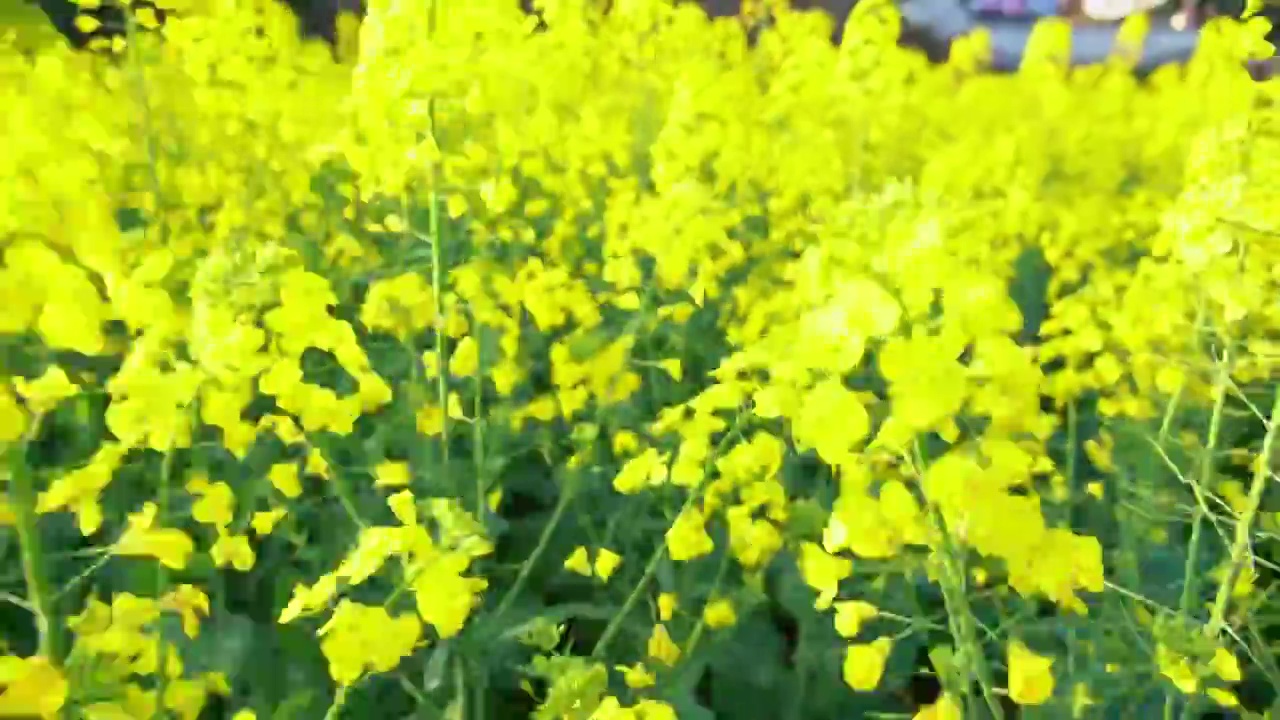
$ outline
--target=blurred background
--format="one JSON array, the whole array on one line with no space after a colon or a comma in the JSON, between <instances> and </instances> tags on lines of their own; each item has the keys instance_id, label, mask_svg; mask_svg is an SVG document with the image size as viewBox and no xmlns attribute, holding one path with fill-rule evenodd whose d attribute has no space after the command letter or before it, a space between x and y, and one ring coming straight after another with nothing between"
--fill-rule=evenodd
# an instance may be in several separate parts
<instances>
[{"instance_id":1,"label":"blurred background","mask_svg":"<svg viewBox=\"0 0 1280 720\"><path fill-rule=\"evenodd\" d=\"M995 71L1014 70L1021 60L1021 50L1036 20L1047 17L1068 17L1076 27L1073 36L1073 64L1088 64L1104 60L1111 51L1116 27L1125 18L1136 13L1150 13L1152 21L1147 40L1146 56L1138 69L1143 73L1165 64L1185 61L1196 45L1195 33L1204 22L1216 16L1241 17L1249 0L897 0L904 11L904 43L921 47L933 60L945 60L952 40L982 25L991 29L996 57L991 65ZM0 0L0 32L17 33L20 45L34 48L59 33L77 47L83 47L95 39L124 31L119 9L112 0L96 0L100 7L89 12L99 23L77 23L78 5L72 0ZM334 42L338 17L344 13L361 14L363 0L277 0L290 6L298 17L300 33ZM794 8L823 10L833 18L833 40L839 41L840 30L857 0L792 0ZM731 17L767 4L770 0L688 0L697 3L712 17ZM1273 28L1268 37L1274 45L1280 37L1274 28L1280 21L1280 0L1252 0L1260 4L1250 9L1271 21ZM533 13L538 0L511 0ZM1263 63L1255 75L1270 76L1273 63Z\"/></svg>"}]
</instances>

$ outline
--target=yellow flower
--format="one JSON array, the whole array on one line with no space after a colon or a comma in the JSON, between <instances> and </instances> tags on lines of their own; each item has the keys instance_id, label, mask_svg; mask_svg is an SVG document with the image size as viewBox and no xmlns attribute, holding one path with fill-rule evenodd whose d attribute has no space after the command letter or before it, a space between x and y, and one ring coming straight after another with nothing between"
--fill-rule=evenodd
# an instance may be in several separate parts
<instances>
[{"instance_id":1,"label":"yellow flower","mask_svg":"<svg viewBox=\"0 0 1280 720\"><path fill-rule=\"evenodd\" d=\"M118 555L154 557L169 569L181 570L185 568L190 557L194 550L194 543L186 534L178 529L152 528L158 509L154 503L146 503L142 511L129 516L129 525L112 550Z\"/></svg>"},{"instance_id":2,"label":"yellow flower","mask_svg":"<svg viewBox=\"0 0 1280 720\"><path fill-rule=\"evenodd\" d=\"M30 410L37 413L49 412L63 400L77 394L80 389L68 377L61 367L54 365L47 368L40 377L32 381L19 378L14 381L17 392L25 401Z\"/></svg>"},{"instance_id":3,"label":"yellow flower","mask_svg":"<svg viewBox=\"0 0 1280 720\"><path fill-rule=\"evenodd\" d=\"M577 546L571 553L564 563L564 568L570 571L586 577L591 577L592 573L588 549L584 546Z\"/></svg>"},{"instance_id":4,"label":"yellow flower","mask_svg":"<svg viewBox=\"0 0 1280 720\"><path fill-rule=\"evenodd\" d=\"M815 543L808 542L801 545L801 551L799 560L800 568L804 581L819 593L814 607L821 610L830 607L838 591L839 583L852 572L852 562L848 559L835 556L828 553Z\"/></svg>"},{"instance_id":5,"label":"yellow flower","mask_svg":"<svg viewBox=\"0 0 1280 720\"><path fill-rule=\"evenodd\" d=\"M140 27L149 30L153 30L161 26L160 20L154 8L143 6L134 8L134 16Z\"/></svg>"},{"instance_id":6,"label":"yellow flower","mask_svg":"<svg viewBox=\"0 0 1280 720\"><path fill-rule=\"evenodd\" d=\"M702 512L696 508L690 507L681 512L666 533L666 542L671 559L678 562L694 559L708 554L714 550L714 542L705 529L706 519Z\"/></svg>"},{"instance_id":7,"label":"yellow flower","mask_svg":"<svg viewBox=\"0 0 1280 720\"><path fill-rule=\"evenodd\" d=\"M249 538L244 535L236 535L221 533L211 549L210 554L216 567L223 567L230 565L240 572L246 572L252 569L256 559L256 555L249 542Z\"/></svg>"},{"instance_id":8,"label":"yellow flower","mask_svg":"<svg viewBox=\"0 0 1280 720\"><path fill-rule=\"evenodd\" d=\"M1237 658L1226 648L1219 647L1215 651L1214 655L1209 664L1210 669L1224 681L1232 683L1239 682L1242 678L1242 672Z\"/></svg>"},{"instance_id":9,"label":"yellow flower","mask_svg":"<svg viewBox=\"0 0 1280 720\"><path fill-rule=\"evenodd\" d=\"M607 582L623 561L621 556L606 548L601 548L598 552L594 564L594 569L596 576L602 580Z\"/></svg>"},{"instance_id":10,"label":"yellow flower","mask_svg":"<svg viewBox=\"0 0 1280 720\"><path fill-rule=\"evenodd\" d=\"M1096 700L1092 696L1086 683L1084 682L1078 682L1073 686L1072 695L1072 714L1073 718L1079 718L1084 716L1088 708L1096 704Z\"/></svg>"},{"instance_id":11,"label":"yellow flower","mask_svg":"<svg viewBox=\"0 0 1280 720\"><path fill-rule=\"evenodd\" d=\"M450 218L457 219L466 213L468 208L468 201L464 195L457 193L449 194L446 200L446 211Z\"/></svg>"},{"instance_id":12,"label":"yellow flower","mask_svg":"<svg viewBox=\"0 0 1280 720\"><path fill-rule=\"evenodd\" d=\"M411 474L409 465L405 462L385 461L375 467L375 487L383 487L392 488L407 487L411 481Z\"/></svg>"},{"instance_id":13,"label":"yellow flower","mask_svg":"<svg viewBox=\"0 0 1280 720\"><path fill-rule=\"evenodd\" d=\"M1238 707L1240 703L1237 697L1231 691L1220 688L1210 688L1206 690L1206 695L1223 707Z\"/></svg>"},{"instance_id":14,"label":"yellow flower","mask_svg":"<svg viewBox=\"0 0 1280 720\"><path fill-rule=\"evenodd\" d=\"M1185 694L1192 695L1199 689L1199 679L1189 660L1172 650L1162 643L1158 643L1156 649L1156 664L1161 674L1170 680L1176 688Z\"/></svg>"},{"instance_id":15,"label":"yellow flower","mask_svg":"<svg viewBox=\"0 0 1280 720\"><path fill-rule=\"evenodd\" d=\"M6 386L0 384L0 443L7 443L16 441L23 437L27 429L28 421L26 412Z\"/></svg>"},{"instance_id":16,"label":"yellow flower","mask_svg":"<svg viewBox=\"0 0 1280 720\"><path fill-rule=\"evenodd\" d=\"M459 633L479 600L479 595L487 586L487 580L463 575L471 560L467 555L459 553L448 553L427 559L422 570L416 577L413 584L413 591L420 617L435 628L441 638L453 637Z\"/></svg>"},{"instance_id":17,"label":"yellow flower","mask_svg":"<svg viewBox=\"0 0 1280 720\"><path fill-rule=\"evenodd\" d=\"M733 603L727 598L718 598L708 602L703 611L703 620L707 626L713 629L719 629L732 626L736 623L737 618Z\"/></svg>"},{"instance_id":18,"label":"yellow flower","mask_svg":"<svg viewBox=\"0 0 1280 720\"><path fill-rule=\"evenodd\" d=\"M291 599L278 618L277 622L281 624L287 624L306 614L313 613L328 606L338 593L338 577L334 574L329 574L320 577L314 585L310 586L299 584L294 586Z\"/></svg>"},{"instance_id":19,"label":"yellow flower","mask_svg":"<svg viewBox=\"0 0 1280 720\"><path fill-rule=\"evenodd\" d=\"M67 698L68 682L59 670L46 658L39 656L24 658L6 656L0 658L0 685L4 686L0 694L0 717L21 718L44 718L51 720L57 717Z\"/></svg>"},{"instance_id":20,"label":"yellow flower","mask_svg":"<svg viewBox=\"0 0 1280 720\"><path fill-rule=\"evenodd\" d=\"M268 474L269 480L273 486L287 498L296 498L302 494L302 488L297 464L292 462L273 464Z\"/></svg>"},{"instance_id":21,"label":"yellow flower","mask_svg":"<svg viewBox=\"0 0 1280 720\"><path fill-rule=\"evenodd\" d=\"M892 649L892 639L882 636L870 643L850 645L847 649L843 663L842 676L847 685L857 691L872 691L877 687L884 672L888 657Z\"/></svg>"},{"instance_id":22,"label":"yellow flower","mask_svg":"<svg viewBox=\"0 0 1280 720\"><path fill-rule=\"evenodd\" d=\"M617 670L623 674L624 683L630 688L635 689L641 689L651 687L655 684L656 680L655 676L641 663L637 663L631 666L618 666Z\"/></svg>"},{"instance_id":23,"label":"yellow flower","mask_svg":"<svg viewBox=\"0 0 1280 720\"><path fill-rule=\"evenodd\" d=\"M962 708L959 701L944 692L933 704L921 708L911 720L963 720Z\"/></svg>"},{"instance_id":24,"label":"yellow flower","mask_svg":"<svg viewBox=\"0 0 1280 720\"><path fill-rule=\"evenodd\" d=\"M658 361L655 363L676 381L679 382L683 379L683 370L681 362L679 358L672 358Z\"/></svg>"},{"instance_id":25,"label":"yellow flower","mask_svg":"<svg viewBox=\"0 0 1280 720\"><path fill-rule=\"evenodd\" d=\"M381 377L373 372L358 374L356 378L358 384L357 395L361 401L360 408L364 413L372 413L384 407L391 402L394 396L393 390Z\"/></svg>"},{"instance_id":26,"label":"yellow flower","mask_svg":"<svg viewBox=\"0 0 1280 720\"><path fill-rule=\"evenodd\" d=\"M291 418L282 415L264 415L257 425L257 429L272 432L286 445L302 442L305 438L302 431Z\"/></svg>"},{"instance_id":27,"label":"yellow flower","mask_svg":"<svg viewBox=\"0 0 1280 720\"><path fill-rule=\"evenodd\" d=\"M665 622L670 621L674 614L674 612L678 605L678 600L675 593L665 592L659 595L657 603L658 607L658 616L660 621Z\"/></svg>"},{"instance_id":28,"label":"yellow flower","mask_svg":"<svg viewBox=\"0 0 1280 720\"><path fill-rule=\"evenodd\" d=\"M625 463L613 481L613 486L616 491L623 494L635 494L646 488L661 484L668 478L669 455L653 448L649 448Z\"/></svg>"},{"instance_id":29,"label":"yellow flower","mask_svg":"<svg viewBox=\"0 0 1280 720\"><path fill-rule=\"evenodd\" d=\"M1036 654L1019 641L1015 640L1010 642L1007 649L1009 696L1015 702L1021 705L1041 705L1052 696L1054 687L1054 676L1052 671L1053 659Z\"/></svg>"},{"instance_id":30,"label":"yellow flower","mask_svg":"<svg viewBox=\"0 0 1280 720\"><path fill-rule=\"evenodd\" d=\"M733 505L724 514L728 524L730 548L736 560L747 569L754 569L762 567L783 547L783 536L769 519L753 517L753 508L743 505Z\"/></svg>"},{"instance_id":31,"label":"yellow flower","mask_svg":"<svg viewBox=\"0 0 1280 720\"><path fill-rule=\"evenodd\" d=\"M393 494L387 498L387 503L393 514L402 525L409 527L419 526L417 499L410 490L403 490Z\"/></svg>"},{"instance_id":32,"label":"yellow flower","mask_svg":"<svg viewBox=\"0 0 1280 720\"><path fill-rule=\"evenodd\" d=\"M266 511L255 512L251 519L250 524L254 532L260 536L270 534L278 523L286 514L286 510L279 508Z\"/></svg>"},{"instance_id":33,"label":"yellow flower","mask_svg":"<svg viewBox=\"0 0 1280 720\"><path fill-rule=\"evenodd\" d=\"M187 485L187 490L198 498L193 504L191 510L193 519L201 523L211 525L219 529L225 529L234 520L235 498L234 492L230 486L223 482L210 483L202 478L193 478Z\"/></svg>"},{"instance_id":34,"label":"yellow flower","mask_svg":"<svg viewBox=\"0 0 1280 720\"><path fill-rule=\"evenodd\" d=\"M184 633L191 638L197 638L200 629L199 617L209 615L209 598L201 589L192 585L184 584L173 589L165 598L165 606L169 609L176 611L181 616Z\"/></svg>"},{"instance_id":35,"label":"yellow flower","mask_svg":"<svg viewBox=\"0 0 1280 720\"><path fill-rule=\"evenodd\" d=\"M85 277L76 277L72 287L52 298L44 307L37 321L37 330L50 348L71 350L87 355L97 355L104 349L105 341L101 331L103 321L101 304L97 297L97 293ZM69 280L74 278L60 278L60 280Z\"/></svg>"},{"instance_id":36,"label":"yellow flower","mask_svg":"<svg viewBox=\"0 0 1280 720\"><path fill-rule=\"evenodd\" d=\"M312 447L308 452L303 472L306 474L319 476L325 478L330 478L331 470L328 462L318 447ZM301 492L300 485L297 492Z\"/></svg>"},{"instance_id":37,"label":"yellow flower","mask_svg":"<svg viewBox=\"0 0 1280 720\"><path fill-rule=\"evenodd\" d=\"M835 615L835 627L838 633L844 638L851 639L859 633L863 622L876 617L879 611L875 606L864 601L854 600L834 603Z\"/></svg>"},{"instance_id":38,"label":"yellow flower","mask_svg":"<svg viewBox=\"0 0 1280 720\"><path fill-rule=\"evenodd\" d=\"M673 707L667 703L657 700L645 699L636 703L631 709L634 715L635 720L677 720L677 716Z\"/></svg>"},{"instance_id":39,"label":"yellow flower","mask_svg":"<svg viewBox=\"0 0 1280 720\"><path fill-rule=\"evenodd\" d=\"M654 626L653 630L647 645L647 653L649 657L668 666L674 666L678 661L681 655L680 649L671 638L664 624L659 624Z\"/></svg>"},{"instance_id":40,"label":"yellow flower","mask_svg":"<svg viewBox=\"0 0 1280 720\"><path fill-rule=\"evenodd\" d=\"M163 697L164 705L168 710L172 711L172 715L185 720L197 718L203 709L208 699L208 689L205 684L199 680L178 677L170 680L165 688Z\"/></svg>"},{"instance_id":41,"label":"yellow flower","mask_svg":"<svg viewBox=\"0 0 1280 720\"><path fill-rule=\"evenodd\" d=\"M827 381L814 391L793 418L793 431L797 443L804 447L814 449L823 460L834 465L848 460L852 452L869 434L871 426L871 418L857 394L845 388L843 382L837 379Z\"/></svg>"},{"instance_id":42,"label":"yellow flower","mask_svg":"<svg viewBox=\"0 0 1280 720\"><path fill-rule=\"evenodd\" d=\"M206 687L210 692L225 696L230 695L231 689L228 679L225 673L218 671L207 672L202 674Z\"/></svg>"},{"instance_id":43,"label":"yellow flower","mask_svg":"<svg viewBox=\"0 0 1280 720\"><path fill-rule=\"evenodd\" d=\"M443 409L436 405L425 404L416 412L416 426L419 432L426 436L433 437L441 434L445 426L445 414Z\"/></svg>"},{"instance_id":44,"label":"yellow flower","mask_svg":"<svg viewBox=\"0 0 1280 720\"><path fill-rule=\"evenodd\" d=\"M90 15L85 15L81 14L76 16L73 22L76 29L81 33L85 35L89 35L93 33L102 26L101 21Z\"/></svg>"},{"instance_id":45,"label":"yellow flower","mask_svg":"<svg viewBox=\"0 0 1280 720\"><path fill-rule=\"evenodd\" d=\"M393 617L381 606L368 606L344 600L336 607L331 618L317 633L321 638L321 650L328 661L331 675L339 685L351 685L367 672L384 673L395 669L403 658L412 653L421 636L422 626L418 618L410 614Z\"/></svg>"},{"instance_id":46,"label":"yellow flower","mask_svg":"<svg viewBox=\"0 0 1280 720\"><path fill-rule=\"evenodd\" d=\"M457 377L465 377L474 375L479 370L479 345L473 337L467 336L458 341L449 359L449 369L451 374Z\"/></svg>"}]
</instances>

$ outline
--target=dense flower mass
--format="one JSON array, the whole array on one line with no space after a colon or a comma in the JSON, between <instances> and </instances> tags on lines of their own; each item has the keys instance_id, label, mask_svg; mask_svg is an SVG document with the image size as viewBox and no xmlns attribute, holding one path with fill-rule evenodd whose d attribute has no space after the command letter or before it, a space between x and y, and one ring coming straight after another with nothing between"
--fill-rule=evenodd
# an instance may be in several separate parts
<instances>
[{"instance_id":1,"label":"dense flower mass","mask_svg":"<svg viewBox=\"0 0 1280 720\"><path fill-rule=\"evenodd\" d=\"M1197 58L1139 81L1128 71L1145 19L1129 20L1109 64L1068 72L1065 25L1038 25L1018 74L984 73L985 37L964 37L940 66L898 46L899 16L888 0L862 0L835 47L826 17L774 4L762 32L663 0L543 0L539 22L508 0L370 0L364 19L343 18L337 49L299 39L294 18L274 0L162 0L122 6L122 31L84 50L12 43L0 51L0 470L7 555L0 716L45 718L392 717L624 719L829 717L1008 718L1033 705L1054 717L1183 717L1225 705L1260 713L1276 700L1272 538L1280 529L1274 439L1280 404L1280 84L1252 82L1241 62L1268 50L1257 22L1210 24ZM77 0L85 14L117 1Z\"/></svg>"}]
</instances>

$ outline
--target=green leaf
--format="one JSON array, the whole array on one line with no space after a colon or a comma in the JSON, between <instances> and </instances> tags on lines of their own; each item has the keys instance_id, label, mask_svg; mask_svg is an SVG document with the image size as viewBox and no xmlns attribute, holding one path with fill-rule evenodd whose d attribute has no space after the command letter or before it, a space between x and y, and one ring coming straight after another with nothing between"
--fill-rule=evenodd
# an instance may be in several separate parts
<instances>
[{"instance_id":1,"label":"green leaf","mask_svg":"<svg viewBox=\"0 0 1280 720\"><path fill-rule=\"evenodd\" d=\"M1015 273L1010 285L1010 295L1017 304L1023 318L1023 326L1020 339L1023 343L1029 342L1038 336L1042 324L1047 316L1049 307L1047 295L1052 270L1044 257L1043 252L1037 248L1028 248L1015 260Z\"/></svg>"},{"instance_id":2,"label":"green leaf","mask_svg":"<svg viewBox=\"0 0 1280 720\"><path fill-rule=\"evenodd\" d=\"M680 720L715 720L719 717L733 717L737 720L740 716L728 716L714 712L697 701L692 694L687 692L664 698L672 707Z\"/></svg>"},{"instance_id":3,"label":"green leaf","mask_svg":"<svg viewBox=\"0 0 1280 720\"><path fill-rule=\"evenodd\" d=\"M186 641L185 646L186 665L193 673L222 672L230 682L234 682L244 669L247 661L255 645L255 635L261 630L246 616L215 610L210 618L202 623L202 631L195 639Z\"/></svg>"},{"instance_id":4,"label":"green leaf","mask_svg":"<svg viewBox=\"0 0 1280 720\"><path fill-rule=\"evenodd\" d=\"M308 707L313 705L318 695L315 691L303 689L289 695L275 710L271 716L272 720L300 720L306 717Z\"/></svg>"},{"instance_id":5,"label":"green leaf","mask_svg":"<svg viewBox=\"0 0 1280 720\"><path fill-rule=\"evenodd\" d=\"M929 650L928 655L930 662L938 676L943 679L955 677L956 673L955 656L953 648L948 645L940 645Z\"/></svg>"},{"instance_id":6,"label":"green leaf","mask_svg":"<svg viewBox=\"0 0 1280 720\"><path fill-rule=\"evenodd\" d=\"M0 37L11 34L18 49L24 52L33 52L64 40L52 25L48 16L38 4L29 0L7 0L0 3Z\"/></svg>"},{"instance_id":7,"label":"green leaf","mask_svg":"<svg viewBox=\"0 0 1280 720\"><path fill-rule=\"evenodd\" d=\"M772 618L766 612L757 612L741 618L732 635L714 649L709 660L711 702L718 716L744 720L770 720L782 715L783 683L787 675L785 665L788 653L787 643Z\"/></svg>"},{"instance_id":8,"label":"green leaf","mask_svg":"<svg viewBox=\"0 0 1280 720\"><path fill-rule=\"evenodd\" d=\"M434 692L443 685L448 667L448 661L451 656L452 643L443 642L431 652L426 663L424 664L421 683L422 690L428 693Z\"/></svg>"},{"instance_id":9,"label":"green leaf","mask_svg":"<svg viewBox=\"0 0 1280 720\"><path fill-rule=\"evenodd\" d=\"M769 583L769 593L775 602L797 620L814 615L815 592L805 583L793 556L780 557L772 564L768 575Z\"/></svg>"}]
</instances>

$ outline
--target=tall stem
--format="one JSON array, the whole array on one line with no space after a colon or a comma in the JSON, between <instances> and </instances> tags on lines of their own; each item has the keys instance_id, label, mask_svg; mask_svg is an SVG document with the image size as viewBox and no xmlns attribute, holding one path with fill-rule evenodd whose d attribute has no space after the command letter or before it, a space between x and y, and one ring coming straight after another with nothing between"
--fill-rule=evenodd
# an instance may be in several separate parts
<instances>
[{"instance_id":1,"label":"tall stem","mask_svg":"<svg viewBox=\"0 0 1280 720\"><path fill-rule=\"evenodd\" d=\"M1236 582L1242 572L1249 553L1251 541L1251 530L1258 513L1264 491L1272 473L1269 460L1272 456L1277 433L1280 428L1280 387L1277 387L1261 451L1254 468L1246 506L1236 524L1228 570L1219 584L1206 631L1214 638L1226 626L1226 612Z\"/></svg>"},{"instance_id":2,"label":"tall stem","mask_svg":"<svg viewBox=\"0 0 1280 720\"><path fill-rule=\"evenodd\" d=\"M431 240L431 278L436 314L437 400L444 415L441 432L443 459L447 468L449 458L449 441L448 392L446 366L447 360L444 339L445 313L443 298L445 279L442 226L439 189L440 181L439 162L433 160L430 172L428 195L428 209L429 233ZM436 99L433 95L427 99L429 132L434 144L439 148L439 139L437 135ZM433 39L437 23L438 2L431 0L428 10L428 43Z\"/></svg>"},{"instance_id":3,"label":"tall stem","mask_svg":"<svg viewBox=\"0 0 1280 720\"><path fill-rule=\"evenodd\" d=\"M28 596L27 601L33 613L38 634L38 653L56 665L61 663L65 655L63 638L54 606L55 597L50 588L36 509L37 496L33 473L26 462L26 443L12 448L10 490L20 547L22 568ZM38 427L41 419L37 416L33 421L33 428Z\"/></svg>"},{"instance_id":4,"label":"tall stem","mask_svg":"<svg viewBox=\"0 0 1280 720\"><path fill-rule=\"evenodd\" d=\"M562 486L559 498L550 518L544 526L537 544L531 554L522 564L515 580L498 604L493 617L497 619L506 613L517 599L533 570L549 546L552 537L570 504L574 493L574 482L571 478Z\"/></svg>"},{"instance_id":5,"label":"tall stem","mask_svg":"<svg viewBox=\"0 0 1280 720\"><path fill-rule=\"evenodd\" d=\"M953 638L963 654L966 662L961 664L972 669L980 687L983 699L994 720L1005 720L1004 710L995 694L995 685L992 673L976 630L972 609L968 602L966 568L964 558L964 548L954 542L941 511L932 499L926 498L928 502L928 514L935 533L939 537L942 565L939 580ZM926 468L927 460L918 441L914 446L914 459L922 477Z\"/></svg>"},{"instance_id":6,"label":"tall stem","mask_svg":"<svg viewBox=\"0 0 1280 720\"><path fill-rule=\"evenodd\" d=\"M1198 470L1192 481L1193 489L1197 494L1202 493L1208 488L1213 469L1214 456L1216 452L1224 413L1229 376L1228 360L1224 357L1219 366L1218 378L1214 385L1214 403L1208 431L1207 443L1200 456ZM1180 613L1185 616L1190 610L1199 589L1196 564L1206 516L1206 503L1197 502L1193 510L1192 529L1184 571L1184 583L1179 604Z\"/></svg>"},{"instance_id":7,"label":"tall stem","mask_svg":"<svg viewBox=\"0 0 1280 720\"><path fill-rule=\"evenodd\" d=\"M1201 499L1208 488L1224 413L1226 396L1230 380L1230 360L1225 354L1217 363L1217 372L1213 388L1213 407L1205 447L1200 456L1196 475L1191 480L1192 490L1198 500L1193 510L1192 526L1184 566L1183 586L1179 602L1179 617L1186 619L1199 592L1199 581L1197 564L1204 523L1207 513L1207 504ZM1171 691L1166 695L1163 711L1163 720L1172 720L1175 714L1176 695ZM1189 702L1184 706L1183 717L1191 711L1192 706Z\"/></svg>"}]
</instances>

